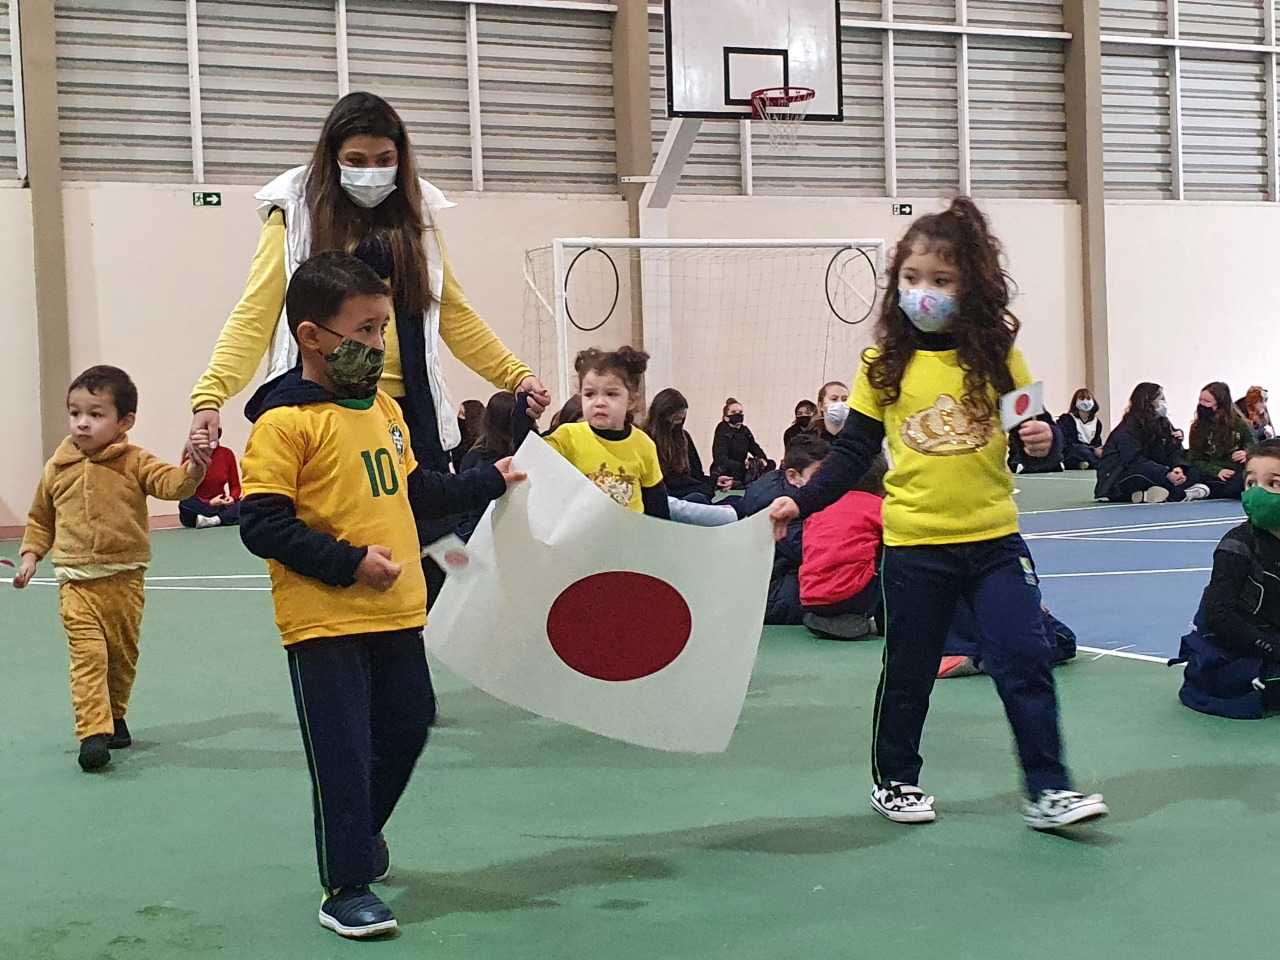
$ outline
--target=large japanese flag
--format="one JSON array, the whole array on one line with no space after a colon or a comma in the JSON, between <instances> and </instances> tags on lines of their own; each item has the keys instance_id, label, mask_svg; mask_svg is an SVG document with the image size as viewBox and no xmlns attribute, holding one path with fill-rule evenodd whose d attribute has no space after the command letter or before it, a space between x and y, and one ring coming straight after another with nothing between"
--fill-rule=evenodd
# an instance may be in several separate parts
<instances>
[{"instance_id":1,"label":"large japanese flag","mask_svg":"<svg viewBox=\"0 0 1280 960\"><path fill-rule=\"evenodd\" d=\"M727 748L743 704L760 637L773 553L771 526L765 514L716 528L693 527L647 517L619 506L534 434L518 451L514 464L530 477L487 511L469 543L469 566L449 577L429 618L426 646L448 667L489 694L518 707L613 738L653 748L676 751L717 752Z\"/></svg>"}]
</instances>

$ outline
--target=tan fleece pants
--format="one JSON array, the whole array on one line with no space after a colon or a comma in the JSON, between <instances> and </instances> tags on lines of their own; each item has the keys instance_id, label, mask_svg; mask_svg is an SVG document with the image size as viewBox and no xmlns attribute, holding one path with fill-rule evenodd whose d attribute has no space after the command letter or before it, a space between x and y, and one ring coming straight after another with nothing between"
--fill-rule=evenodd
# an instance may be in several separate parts
<instances>
[{"instance_id":1,"label":"tan fleece pants","mask_svg":"<svg viewBox=\"0 0 1280 960\"><path fill-rule=\"evenodd\" d=\"M98 579L67 582L60 587L61 616L69 641L71 690L78 741L97 734L113 734L115 719L124 717L135 678L140 630L144 604L144 570L137 570Z\"/></svg>"}]
</instances>

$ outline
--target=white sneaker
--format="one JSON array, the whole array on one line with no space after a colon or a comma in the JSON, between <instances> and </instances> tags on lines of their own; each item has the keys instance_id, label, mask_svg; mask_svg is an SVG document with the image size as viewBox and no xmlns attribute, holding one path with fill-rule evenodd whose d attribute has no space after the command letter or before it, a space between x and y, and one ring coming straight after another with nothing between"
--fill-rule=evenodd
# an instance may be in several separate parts
<instances>
[{"instance_id":1,"label":"white sneaker","mask_svg":"<svg viewBox=\"0 0 1280 960\"><path fill-rule=\"evenodd\" d=\"M1132 499L1134 503L1141 503L1156 504L1166 502L1170 495L1168 490L1160 486L1153 486L1144 491L1137 492L1133 495Z\"/></svg>"},{"instance_id":2,"label":"white sneaker","mask_svg":"<svg viewBox=\"0 0 1280 960\"><path fill-rule=\"evenodd\" d=\"M925 795L917 785L892 782L888 787L874 787L870 801L873 809L889 820L900 823L921 823L932 822L936 819L933 807L934 797Z\"/></svg>"},{"instance_id":3,"label":"white sneaker","mask_svg":"<svg viewBox=\"0 0 1280 960\"><path fill-rule=\"evenodd\" d=\"M1208 486L1202 483L1199 483L1188 486L1185 492L1185 502L1200 500L1208 498L1211 492Z\"/></svg>"},{"instance_id":4,"label":"white sneaker","mask_svg":"<svg viewBox=\"0 0 1280 960\"><path fill-rule=\"evenodd\" d=\"M217 516L206 516L202 515L196 517L196 529L214 527L221 525L221 518Z\"/></svg>"},{"instance_id":5,"label":"white sneaker","mask_svg":"<svg viewBox=\"0 0 1280 960\"><path fill-rule=\"evenodd\" d=\"M1049 830L1097 819L1107 815L1108 811L1101 794L1085 795L1073 791L1059 790L1043 790L1024 805L1024 820L1029 827L1036 830Z\"/></svg>"}]
</instances>

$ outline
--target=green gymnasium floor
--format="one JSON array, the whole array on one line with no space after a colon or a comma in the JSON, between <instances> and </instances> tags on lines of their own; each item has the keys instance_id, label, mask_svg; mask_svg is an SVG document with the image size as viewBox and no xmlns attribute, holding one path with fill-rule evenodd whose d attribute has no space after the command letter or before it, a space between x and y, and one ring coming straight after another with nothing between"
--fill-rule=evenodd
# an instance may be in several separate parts
<instances>
[{"instance_id":1,"label":"green gymnasium floor","mask_svg":"<svg viewBox=\"0 0 1280 960\"><path fill-rule=\"evenodd\" d=\"M709 757L672 756L629 747L523 714L436 670L443 716L389 832L394 874L382 891L402 922L399 938L361 946L319 928L307 775L267 592L150 589L140 673L130 718L136 742L102 775L83 775L75 763L64 649L53 587L0 591L0 634L7 662L0 679L0 864L0 959L9 960L150 960L211 957L282 960L347 957L596 958L1025 958L1030 955L1147 958L1266 955L1280 882L1280 777L1275 721L1230 723L1194 714L1176 703L1177 673L1151 662L1085 655L1058 671L1069 754L1081 787L1103 789L1114 815L1072 839L1033 833L1020 825L1016 769L1000 705L985 677L940 682L925 736L925 787L938 796L939 822L918 828L889 824L867 807L870 710L880 643L834 644L814 640L802 629L768 628L741 724L728 753ZM261 573L231 530L157 532L154 577ZM1024 510L1081 504L1083 477L1020 480ZM262 586L262 581L158 581L152 586Z\"/></svg>"}]
</instances>

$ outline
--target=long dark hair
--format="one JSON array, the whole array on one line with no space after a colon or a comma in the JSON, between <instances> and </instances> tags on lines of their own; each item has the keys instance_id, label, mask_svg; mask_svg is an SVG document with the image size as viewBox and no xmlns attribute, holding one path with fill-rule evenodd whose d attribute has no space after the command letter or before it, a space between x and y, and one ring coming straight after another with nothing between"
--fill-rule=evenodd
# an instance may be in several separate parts
<instances>
[{"instance_id":1,"label":"long dark hair","mask_svg":"<svg viewBox=\"0 0 1280 960\"><path fill-rule=\"evenodd\" d=\"M486 406L477 400L472 399L463 401L460 406L459 425L461 436L460 447L464 450L469 450L479 442L483 431L483 422Z\"/></svg>"},{"instance_id":2,"label":"long dark hair","mask_svg":"<svg viewBox=\"0 0 1280 960\"><path fill-rule=\"evenodd\" d=\"M875 329L876 347L864 353L870 384L884 395L883 404L888 407L899 398L904 374L919 345L919 333L900 308L899 281L901 266L918 248L935 253L956 267L961 288L957 312L947 331L954 338L959 361L964 373L964 392L960 400L980 419L988 419L996 413L996 398L1015 389L1007 361L1021 323L1009 310L1010 281L1002 266L1003 247L998 239L989 233L986 219L971 199L962 196L954 199L946 211L917 219L893 251L881 313Z\"/></svg>"},{"instance_id":3,"label":"long dark hair","mask_svg":"<svg viewBox=\"0 0 1280 960\"><path fill-rule=\"evenodd\" d=\"M1126 426L1138 439L1144 456L1148 459L1154 459L1160 452L1162 446L1172 434L1173 428L1168 418L1157 413L1155 409L1155 400L1163 391L1160 385L1149 382L1142 382L1136 386L1130 396L1129 404L1120 426Z\"/></svg>"},{"instance_id":4,"label":"long dark hair","mask_svg":"<svg viewBox=\"0 0 1280 960\"><path fill-rule=\"evenodd\" d=\"M1069 414L1085 423L1092 423L1098 415L1098 403L1088 388L1080 388L1073 394L1068 411ZM1076 405L1080 400L1090 399L1094 405L1091 411L1086 415L1081 414Z\"/></svg>"},{"instance_id":5,"label":"long dark hair","mask_svg":"<svg viewBox=\"0 0 1280 960\"><path fill-rule=\"evenodd\" d=\"M683 417L687 415L688 403L685 397L673 388L665 388L652 399L643 428L656 445L659 463L665 477L688 473L689 469L688 445L685 436ZM681 419L680 425L676 424L677 417Z\"/></svg>"},{"instance_id":6,"label":"long dark hair","mask_svg":"<svg viewBox=\"0 0 1280 960\"><path fill-rule=\"evenodd\" d=\"M1202 392L1208 392L1213 396L1216 406L1212 417L1207 423L1201 419L1198 412L1189 432L1189 447L1192 460L1210 460L1227 458L1238 448L1237 427L1243 420L1233 404L1229 386L1220 380L1204 385Z\"/></svg>"},{"instance_id":7,"label":"long dark hair","mask_svg":"<svg viewBox=\"0 0 1280 960\"><path fill-rule=\"evenodd\" d=\"M514 393L499 391L491 396L483 410L482 425L476 447L486 449L498 459L514 455L513 421L516 399Z\"/></svg>"},{"instance_id":8,"label":"long dark hair","mask_svg":"<svg viewBox=\"0 0 1280 960\"><path fill-rule=\"evenodd\" d=\"M392 286L397 305L416 315L426 309L431 298L427 272L427 257L422 238L425 226L422 210L422 198L415 157L401 118L385 100L371 93L359 92L345 95L329 112L310 161L305 188L312 229L311 254L332 250L351 252L365 239L375 239L389 252L393 267ZM397 189L374 208L364 208L351 201L341 186L338 152L349 138L362 135L392 140L398 153Z\"/></svg>"}]
</instances>

